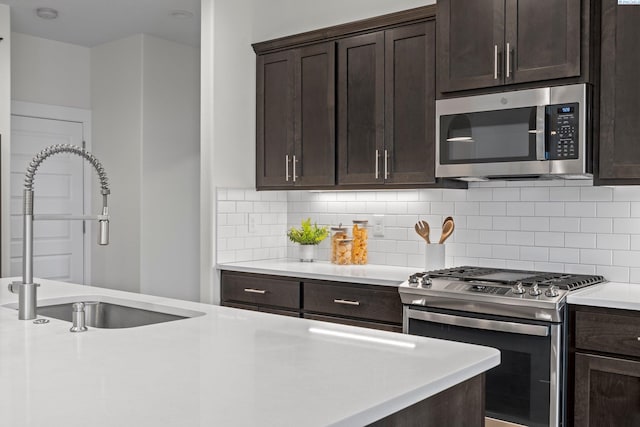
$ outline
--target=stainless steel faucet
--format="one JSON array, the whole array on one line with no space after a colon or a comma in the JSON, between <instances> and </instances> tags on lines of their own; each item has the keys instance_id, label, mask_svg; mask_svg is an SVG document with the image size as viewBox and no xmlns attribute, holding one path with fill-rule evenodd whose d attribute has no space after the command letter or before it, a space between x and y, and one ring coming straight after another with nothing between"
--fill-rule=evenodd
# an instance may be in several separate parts
<instances>
[{"instance_id":1,"label":"stainless steel faucet","mask_svg":"<svg viewBox=\"0 0 640 427\"><path fill-rule=\"evenodd\" d=\"M19 320L30 320L36 318L37 296L37 291L38 284L33 283L33 220L99 220L99 226L98 245L105 245L109 244L109 219L107 197L110 193L107 175L102 165L97 158L83 148L68 144L57 144L45 148L34 157L27 168L24 187L23 224L23 275L22 282L15 282L9 285L10 292L19 293ZM34 217L33 210L33 182L37 169L44 160L51 156L60 153L71 153L82 157L86 160L95 168L100 182L103 201L102 214L94 216L38 215Z\"/></svg>"}]
</instances>

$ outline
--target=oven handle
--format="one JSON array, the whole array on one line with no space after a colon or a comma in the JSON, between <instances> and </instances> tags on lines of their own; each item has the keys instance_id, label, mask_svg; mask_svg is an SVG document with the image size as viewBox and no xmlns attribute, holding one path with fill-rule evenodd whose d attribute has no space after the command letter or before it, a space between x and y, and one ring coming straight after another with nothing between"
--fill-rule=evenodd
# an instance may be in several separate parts
<instances>
[{"instance_id":1,"label":"oven handle","mask_svg":"<svg viewBox=\"0 0 640 427\"><path fill-rule=\"evenodd\" d=\"M537 106L536 119L536 132L535 136L536 142L536 160L546 160L546 152L547 148L546 139L546 106Z\"/></svg>"},{"instance_id":2,"label":"oven handle","mask_svg":"<svg viewBox=\"0 0 640 427\"><path fill-rule=\"evenodd\" d=\"M428 312L406 308L406 315L408 319L424 320L429 322L485 330L528 335L545 337L549 335L549 326L535 325L501 321L482 319L445 314Z\"/></svg>"}]
</instances>

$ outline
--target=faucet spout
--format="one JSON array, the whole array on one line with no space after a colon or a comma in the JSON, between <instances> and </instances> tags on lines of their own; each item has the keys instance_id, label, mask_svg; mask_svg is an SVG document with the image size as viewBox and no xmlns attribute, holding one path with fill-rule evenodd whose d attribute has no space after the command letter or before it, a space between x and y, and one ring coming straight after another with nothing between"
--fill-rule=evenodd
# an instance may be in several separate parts
<instances>
[{"instance_id":1,"label":"faucet spout","mask_svg":"<svg viewBox=\"0 0 640 427\"><path fill-rule=\"evenodd\" d=\"M11 292L19 292L19 319L24 320L36 319L37 296L36 291L38 285L33 283L33 227L34 215L33 202L34 198L33 183L36 172L42 162L52 155L63 153L69 153L77 155L85 159L95 168L100 182L103 199L102 215L98 215L99 229L98 244L103 245L108 244L109 221L107 197L110 193L107 175L100 161L92 154L81 147L69 144L57 144L45 148L34 157L28 166L25 178L24 189L23 220L23 276L21 284L14 283L10 286ZM67 219L86 219L81 217Z\"/></svg>"}]
</instances>

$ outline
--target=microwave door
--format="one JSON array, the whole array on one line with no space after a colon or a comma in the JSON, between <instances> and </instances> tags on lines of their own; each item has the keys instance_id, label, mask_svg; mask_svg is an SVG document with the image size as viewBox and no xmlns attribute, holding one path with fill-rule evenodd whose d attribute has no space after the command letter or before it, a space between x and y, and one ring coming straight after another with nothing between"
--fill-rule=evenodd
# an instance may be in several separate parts
<instances>
[{"instance_id":1,"label":"microwave door","mask_svg":"<svg viewBox=\"0 0 640 427\"><path fill-rule=\"evenodd\" d=\"M548 166L542 161L545 157L545 108L536 106L487 111L480 111L440 116L437 148L438 156L437 175L443 177L500 176L521 175L525 174L536 175L548 173Z\"/></svg>"}]
</instances>

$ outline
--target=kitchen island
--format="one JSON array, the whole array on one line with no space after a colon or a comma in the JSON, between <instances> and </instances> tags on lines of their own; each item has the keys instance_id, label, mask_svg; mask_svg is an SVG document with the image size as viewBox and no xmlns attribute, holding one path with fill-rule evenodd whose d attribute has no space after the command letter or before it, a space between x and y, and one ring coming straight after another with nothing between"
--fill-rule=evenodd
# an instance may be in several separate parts
<instances>
[{"instance_id":1,"label":"kitchen island","mask_svg":"<svg viewBox=\"0 0 640 427\"><path fill-rule=\"evenodd\" d=\"M8 279L0 279L0 425L15 426L115 426L354 426L365 425L409 410L467 384L465 399L471 396L482 399L484 372L500 363L500 352L490 348L261 313L98 288L41 280L38 295L39 305L51 300L82 296L84 300L114 298L155 309L189 313L192 318L124 329L89 328L85 333L70 333L70 322L53 319L44 324L18 320L17 310L4 306L17 302L17 296L7 291ZM459 415L460 409L451 404L452 416Z\"/></svg>"}]
</instances>

